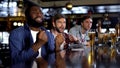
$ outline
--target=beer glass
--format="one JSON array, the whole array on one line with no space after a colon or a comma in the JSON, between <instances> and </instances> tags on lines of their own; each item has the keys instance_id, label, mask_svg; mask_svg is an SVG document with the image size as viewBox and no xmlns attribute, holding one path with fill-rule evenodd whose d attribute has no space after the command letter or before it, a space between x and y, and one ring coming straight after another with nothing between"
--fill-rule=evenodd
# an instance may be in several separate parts
<instances>
[{"instance_id":1,"label":"beer glass","mask_svg":"<svg viewBox=\"0 0 120 68\"><path fill-rule=\"evenodd\" d=\"M103 37L103 41L104 41L106 45L107 41L108 43L109 33L104 33Z\"/></svg>"},{"instance_id":2,"label":"beer glass","mask_svg":"<svg viewBox=\"0 0 120 68\"><path fill-rule=\"evenodd\" d=\"M93 29L91 29L88 33L90 40L91 51L90 52L88 57L88 61L89 65L90 65L94 66L95 64L94 51L94 46L96 34L95 36L95 30Z\"/></svg>"},{"instance_id":3,"label":"beer glass","mask_svg":"<svg viewBox=\"0 0 120 68\"><path fill-rule=\"evenodd\" d=\"M103 33L99 33L98 36L98 43L101 44L103 43L103 38L104 34Z\"/></svg>"},{"instance_id":4,"label":"beer glass","mask_svg":"<svg viewBox=\"0 0 120 68\"><path fill-rule=\"evenodd\" d=\"M113 46L114 46L117 40L116 37L117 37L116 33L110 33L111 38L111 42Z\"/></svg>"},{"instance_id":5,"label":"beer glass","mask_svg":"<svg viewBox=\"0 0 120 68\"><path fill-rule=\"evenodd\" d=\"M110 60L114 62L115 60L116 62L116 59L117 53L115 48L111 48L110 59Z\"/></svg>"},{"instance_id":6,"label":"beer glass","mask_svg":"<svg viewBox=\"0 0 120 68\"><path fill-rule=\"evenodd\" d=\"M93 46L95 42L95 30L90 30L88 33L90 40L90 45Z\"/></svg>"},{"instance_id":7,"label":"beer glass","mask_svg":"<svg viewBox=\"0 0 120 68\"><path fill-rule=\"evenodd\" d=\"M117 37L119 37L120 35L120 23L117 23L115 27Z\"/></svg>"}]
</instances>

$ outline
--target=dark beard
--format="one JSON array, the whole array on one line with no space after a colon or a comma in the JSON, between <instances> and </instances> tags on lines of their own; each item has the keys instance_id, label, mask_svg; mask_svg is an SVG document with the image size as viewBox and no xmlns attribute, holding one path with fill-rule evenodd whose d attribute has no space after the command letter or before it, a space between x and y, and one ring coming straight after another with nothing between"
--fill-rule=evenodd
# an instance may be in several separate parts
<instances>
[{"instance_id":1,"label":"dark beard","mask_svg":"<svg viewBox=\"0 0 120 68\"><path fill-rule=\"evenodd\" d=\"M37 21L36 22L34 18L33 20L30 16L27 20L29 20L27 22L29 26L35 27L39 27L43 26L43 21L39 23Z\"/></svg>"},{"instance_id":2,"label":"dark beard","mask_svg":"<svg viewBox=\"0 0 120 68\"><path fill-rule=\"evenodd\" d=\"M59 29L56 27L53 28L59 33L61 33Z\"/></svg>"}]
</instances>

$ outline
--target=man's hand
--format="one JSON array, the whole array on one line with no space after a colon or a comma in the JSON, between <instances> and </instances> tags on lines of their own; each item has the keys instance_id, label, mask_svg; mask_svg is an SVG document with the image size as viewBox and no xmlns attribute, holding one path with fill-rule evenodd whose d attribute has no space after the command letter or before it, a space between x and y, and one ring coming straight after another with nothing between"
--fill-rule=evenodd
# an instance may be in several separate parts
<instances>
[{"instance_id":1,"label":"man's hand","mask_svg":"<svg viewBox=\"0 0 120 68\"><path fill-rule=\"evenodd\" d=\"M56 54L55 52L56 56L55 54L56 57L55 68L66 68L65 59L64 61L65 53L67 51L60 51L60 47L62 43L63 44L65 40L65 39L62 33L60 33L56 36L55 41L55 48Z\"/></svg>"},{"instance_id":2,"label":"man's hand","mask_svg":"<svg viewBox=\"0 0 120 68\"><path fill-rule=\"evenodd\" d=\"M60 33L56 36L55 40L55 44L56 48L55 48L58 52L60 49L61 44L65 41L65 39L62 33Z\"/></svg>"},{"instance_id":3,"label":"man's hand","mask_svg":"<svg viewBox=\"0 0 120 68\"><path fill-rule=\"evenodd\" d=\"M42 45L45 44L48 40L47 36L45 32L45 31L40 30L37 35L36 42L34 43L38 43Z\"/></svg>"},{"instance_id":4,"label":"man's hand","mask_svg":"<svg viewBox=\"0 0 120 68\"><path fill-rule=\"evenodd\" d=\"M32 48L35 52L39 51L37 50L48 41L48 40L47 36L45 32L46 31L40 30L37 35L36 40L36 41L32 47Z\"/></svg>"},{"instance_id":5,"label":"man's hand","mask_svg":"<svg viewBox=\"0 0 120 68\"><path fill-rule=\"evenodd\" d=\"M77 42L79 40L74 36L69 34L69 38L70 42Z\"/></svg>"}]
</instances>

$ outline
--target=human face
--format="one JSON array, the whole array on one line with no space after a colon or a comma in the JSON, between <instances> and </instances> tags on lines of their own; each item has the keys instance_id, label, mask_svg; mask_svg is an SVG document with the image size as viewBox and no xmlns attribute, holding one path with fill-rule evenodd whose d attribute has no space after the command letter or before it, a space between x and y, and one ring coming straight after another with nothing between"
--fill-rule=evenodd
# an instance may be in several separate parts
<instances>
[{"instance_id":1,"label":"human face","mask_svg":"<svg viewBox=\"0 0 120 68\"><path fill-rule=\"evenodd\" d=\"M32 19L38 23L41 23L43 20L43 14L41 10L40 11L40 7L36 6L32 6L34 7L31 7L30 11L30 15Z\"/></svg>"},{"instance_id":2,"label":"human face","mask_svg":"<svg viewBox=\"0 0 120 68\"><path fill-rule=\"evenodd\" d=\"M84 30L86 30L86 31L91 29L92 25L92 19L90 18L88 18L84 20L81 24Z\"/></svg>"},{"instance_id":3,"label":"human face","mask_svg":"<svg viewBox=\"0 0 120 68\"><path fill-rule=\"evenodd\" d=\"M53 23L53 26L57 31L61 33L64 32L66 25L66 19L65 18L61 18L57 20Z\"/></svg>"}]
</instances>

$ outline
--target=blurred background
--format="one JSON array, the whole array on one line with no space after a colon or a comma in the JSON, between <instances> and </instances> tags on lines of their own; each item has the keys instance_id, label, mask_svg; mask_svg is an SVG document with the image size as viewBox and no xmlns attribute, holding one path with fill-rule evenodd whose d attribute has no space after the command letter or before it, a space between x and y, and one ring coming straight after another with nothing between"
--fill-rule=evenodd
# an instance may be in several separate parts
<instances>
[{"instance_id":1,"label":"blurred background","mask_svg":"<svg viewBox=\"0 0 120 68\"><path fill-rule=\"evenodd\" d=\"M115 28L117 27L119 30L120 31L120 0L0 0L0 68L9 68L10 66L10 55L9 48L8 44L9 44L8 40L9 36L9 32L14 29L20 26L23 26L26 20L24 14L25 6L28 2L37 4L41 6L43 8L41 8L45 17L44 16L45 21L44 22L44 26L49 30L51 26L51 18L54 14L58 13L65 14L67 22L66 30L64 31L68 32L70 28L74 26L76 24L73 22L77 22L78 25L80 25L80 21L81 17L87 14L88 15L92 16L93 20L93 24L92 29L98 29L98 23L101 22L102 24L101 28L102 28L101 32L105 33L108 29L109 32L117 30ZM120 32L119 33L118 37L119 35L120 37Z\"/></svg>"}]
</instances>

